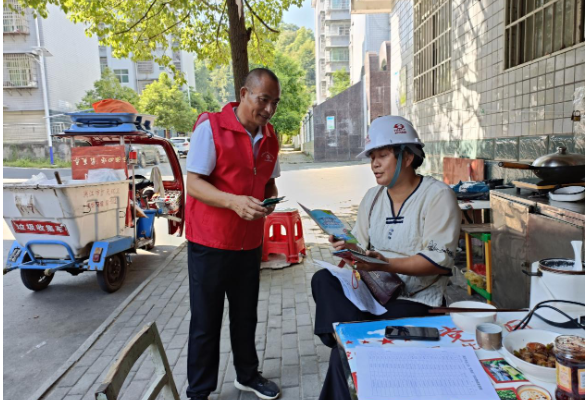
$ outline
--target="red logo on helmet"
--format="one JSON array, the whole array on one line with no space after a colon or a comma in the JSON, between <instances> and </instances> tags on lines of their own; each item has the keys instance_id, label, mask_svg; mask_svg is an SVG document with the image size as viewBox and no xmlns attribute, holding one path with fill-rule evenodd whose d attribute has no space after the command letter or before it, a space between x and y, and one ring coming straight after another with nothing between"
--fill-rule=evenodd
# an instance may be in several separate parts
<instances>
[{"instance_id":1,"label":"red logo on helmet","mask_svg":"<svg viewBox=\"0 0 588 400\"><path fill-rule=\"evenodd\" d=\"M394 130L395 134L406 134L407 132L403 124L402 124L399 123L394 125Z\"/></svg>"},{"instance_id":2,"label":"red logo on helmet","mask_svg":"<svg viewBox=\"0 0 588 400\"><path fill-rule=\"evenodd\" d=\"M371 141L369 134L368 134L365 139L365 141L366 145L370 143Z\"/></svg>"}]
</instances>

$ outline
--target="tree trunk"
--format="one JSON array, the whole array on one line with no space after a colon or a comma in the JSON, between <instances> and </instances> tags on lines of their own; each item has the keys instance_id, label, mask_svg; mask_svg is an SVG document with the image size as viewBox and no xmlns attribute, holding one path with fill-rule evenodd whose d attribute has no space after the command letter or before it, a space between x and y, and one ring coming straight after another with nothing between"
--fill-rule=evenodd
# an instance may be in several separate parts
<instances>
[{"instance_id":1,"label":"tree trunk","mask_svg":"<svg viewBox=\"0 0 588 400\"><path fill-rule=\"evenodd\" d=\"M245 77L249 71L247 46L249 39L249 33L246 28L244 14L245 12L243 4L241 17L239 14L236 0L227 0L227 12L229 20L229 39L231 50L234 86L236 101L240 101L240 88Z\"/></svg>"}]
</instances>

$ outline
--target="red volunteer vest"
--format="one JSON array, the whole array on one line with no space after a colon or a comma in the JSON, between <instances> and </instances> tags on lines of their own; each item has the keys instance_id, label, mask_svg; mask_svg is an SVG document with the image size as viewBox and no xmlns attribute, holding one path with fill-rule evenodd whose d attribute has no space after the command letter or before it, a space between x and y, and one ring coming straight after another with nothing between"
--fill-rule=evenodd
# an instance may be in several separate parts
<instances>
[{"instance_id":1,"label":"red volunteer vest","mask_svg":"<svg viewBox=\"0 0 588 400\"><path fill-rule=\"evenodd\" d=\"M209 182L219 190L233 194L253 196L261 201L264 199L265 187L271 177L279 151L279 143L270 123L262 131L263 136L257 158L254 160L250 138L245 129L237 119L233 110L240 103L229 103L218 113L203 113L198 118L196 126L208 119L211 125L216 153L216 165L209 177ZM249 250L261 246L263 237L264 218L253 221L247 221L241 218L232 210L209 206L188 195L186 207L186 236L189 241L213 248L231 250Z\"/></svg>"}]
</instances>

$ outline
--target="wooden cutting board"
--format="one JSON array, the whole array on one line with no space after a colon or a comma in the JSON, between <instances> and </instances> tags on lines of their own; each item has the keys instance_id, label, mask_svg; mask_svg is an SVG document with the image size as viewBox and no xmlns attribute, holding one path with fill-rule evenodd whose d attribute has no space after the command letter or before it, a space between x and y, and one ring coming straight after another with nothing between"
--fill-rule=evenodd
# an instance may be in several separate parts
<instances>
[{"instance_id":1,"label":"wooden cutting board","mask_svg":"<svg viewBox=\"0 0 588 400\"><path fill-rule=\"evenodd\" d=\"M474 159L460 158L444 157L443 162L443 179L446 184L457 184L461 180L462 182L469 181L484 181L484 159Z\"/></svg>"}]
</instances>

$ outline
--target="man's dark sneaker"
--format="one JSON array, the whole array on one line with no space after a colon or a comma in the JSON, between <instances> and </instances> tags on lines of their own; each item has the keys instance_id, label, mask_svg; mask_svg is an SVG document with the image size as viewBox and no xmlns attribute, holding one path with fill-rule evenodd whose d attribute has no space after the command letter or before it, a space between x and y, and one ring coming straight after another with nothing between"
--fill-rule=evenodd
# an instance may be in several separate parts
<instances>
[{"instance_id":1,"label":"man's dark sneaker","mask_svg":"<svg viewBox=\"0 0 588 400\"><path fill-rule=\"evenodd\" d=\"M190 400L208 400L209 398L209 396L207 395L198 395L194 397L190 397Z\"/></svg>"},{"instance_id":2,"label":"man's dark sneaker","mask_svg":"<svg viewBox=\"0 0 588 400\"><path fill-rule=\"evenodd\" d=\"M250 391L255 393L260 399L269 400L277 399L280 395L280 390L277 385L277 384L265 378L260 374L259 374L251 380L246 384L241 384L235 378L234 384L237 389L244 391Z\"/></svg>"}]
</instances>

